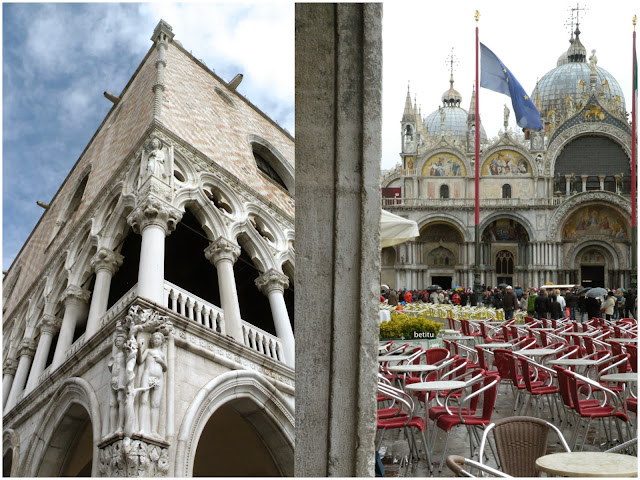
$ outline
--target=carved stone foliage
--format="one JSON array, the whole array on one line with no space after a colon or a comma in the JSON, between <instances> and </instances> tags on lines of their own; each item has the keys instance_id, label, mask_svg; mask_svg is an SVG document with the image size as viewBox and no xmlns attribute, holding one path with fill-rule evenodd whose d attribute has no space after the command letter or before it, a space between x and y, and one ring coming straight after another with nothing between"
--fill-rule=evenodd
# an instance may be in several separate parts
<instances>
[{"instance_id":1,"label":"carved stone foliage","mask_svg":"<svg viewBox=\"0 0 640 480\"><path fill-rule=\"evenodd\" d=\"M169 336L173 330L172 322L166 317L160 315L152 309L144 309L136 304L130 308L124 322L117 321L113 353L108 365L111 373L111 390L109 424L110 435L132 438L134 434L161 441L163 437L159 424L167 365L166 357L164 351L165 336Z\"/></svg>"},{"instance_id":2,"label":"carved stone foliage","mask_svg":"<svg viewBox=\"0 0 640 480\"><path fill-rule=\"evenodd\" d=\"M267 295L273 290L283 293L285 288L287 288L289 284L289 280L287 276L273 269L269 269L261 275L255 280L256 285L260 291Z\"/></svg>"},{"instance_id":3,"label":"carved stone foliage","mask_svg":"<svg viewBox=\"0 0 640 480\"><path fill-rule=\"evenodd\" d=\"M182 217L182 212L171 205L153 196L148 196L142 199L133 211L128 217L127 220L136 233L141 233L144 228L150 225L155 225L159 226L165 230L166 235L175 229L177 224Z\"/></svg>"},{"instance_id":4,"label":"carved stone foliage","mask_svg":"<svg viewBox=\"0 0 640 480\"><path fill-rule=\"evenodd\" d=\"M102 269L108 270L113 276L123 262L124 258L122 255L106 248L100 248L92 258L90 264L94 271Z\"/></svg>"},{"instance_id":5,"label":"carved stone foliage","mask_svg":"<svg viewBox=\"0 0 640 480\"><path fill-rule=\"evenodd\" d=\"M222 237L220 237L210 244L204 251L206 258L216 266L221 260L227 260L234 264L241 252L240 248L237 244Z\"/></svg>"},{"instance_id":6,"label":"carved stone foliage","mask_svg":"<svg viewBox=\"0 0 640 480\"><path fill-rule=\"evenodd\" d=\"M168 450L168 445L139 439L123 438L100 448L99 459L99 471L101 475L107 477L166 477L169 469Z\"/></svg>"}]
</instances>

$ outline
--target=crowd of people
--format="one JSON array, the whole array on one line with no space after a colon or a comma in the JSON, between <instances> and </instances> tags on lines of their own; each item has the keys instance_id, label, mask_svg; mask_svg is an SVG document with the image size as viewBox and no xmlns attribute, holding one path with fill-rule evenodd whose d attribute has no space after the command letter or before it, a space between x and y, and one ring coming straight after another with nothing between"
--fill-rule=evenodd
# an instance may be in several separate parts
<instances>
[{"instance_id":1,"label":"crowd of people","mask_svg":"<svg viewBox=\"0 0 640 480\"><path fill-rule=\"evenodd\" d=\"M527 315L539 318L552 318L557 319L569 316L573 320L584 321L596 317L612 320L623 318L637 318L637 298L634 290L621 288L607 291L607 294L600 297L588 296L588 289L578 286L568 289L548 288L524 288L517 286L504 285L497 287L482 287L482 293L459 286L452 289L432 288L420 290L396 290L382 287L380 301L393 305L400 305L417 302L437 304L448 304L466 306L483 306L504 309L505 319L511 319L516 311L526 311Z\"/></svg>"}]
</instances>

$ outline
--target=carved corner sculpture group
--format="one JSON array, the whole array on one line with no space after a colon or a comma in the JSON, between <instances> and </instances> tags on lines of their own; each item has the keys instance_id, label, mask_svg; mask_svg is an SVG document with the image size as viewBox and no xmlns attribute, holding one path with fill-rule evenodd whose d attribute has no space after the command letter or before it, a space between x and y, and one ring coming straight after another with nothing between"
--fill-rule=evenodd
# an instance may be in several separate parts
<instances>
[{"instance_id":1,"label":"carved corner sculpture group","mask_svg":"<svg viewBox=\"0 0 640 480\"><path fill-rule=\"evenodd\" d=\"M111 375L109 413L109 433L102 442L100 454L100 473L105 476L166 476L168 469L168 444L160 426L160 417L167 367L167 359L163 350L165 341L173 330L172 322L152 309L144 309L137 304L130 308L124 322L117 321L114 337L113 354L108 364Z\"/></svg>"}]
</instances>

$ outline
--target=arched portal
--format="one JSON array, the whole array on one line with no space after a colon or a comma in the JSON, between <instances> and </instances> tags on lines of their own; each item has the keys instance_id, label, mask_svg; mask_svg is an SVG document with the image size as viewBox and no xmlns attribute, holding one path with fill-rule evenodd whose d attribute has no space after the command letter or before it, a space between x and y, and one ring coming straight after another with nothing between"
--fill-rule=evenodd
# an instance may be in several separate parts
<instances>
[{"instance_id":1,"label":"arched portal","mask_svg":"<svg viewBox=\"0 0 640 480\"><path fill-rule=\"evenodd\" d=\"M253 477L258 476L265 477L282 476L283 474L273 457L272 453L254 425L255 422L264 423L269 419L259 417L264 415L251 399L240 399L223 405L211 415L201 434L196 451L193 469L193 477L229 477L234 476Z\"/></svg>"},{"instance_id":2,"label":"arched portal","mask_svg":"<svg viewBox=\"0 0 640 480\"><path fill-rule=\"evenodd\" d=\"M37 472L37 477L91 477L93 461L93 431L90 416L83 406L77 403L72 403L62 417L54 431L48 446L45 451L43 459Z\"/></svg>"},{"instance_id":3,"label":"arched portal","mask_svg":"<svg viewBox=\"0 0 640 480\"><path fill-rule=\"evenodd\" d=\"M608 250L600 245L591 245L586 245L577 251L575 258L575 269L578 274L578 283L586 287L611 287L617 284L616 280L613 276L614 269L613 260Z\"/></svg>"},{"instance_id":4,"label":"arched portal","mask_svg":"<svg viewBox=\"0 0 640 480\"><path fill-rule=\"evenodd\" d=\"M455 266L461 263L462 249L464 238L460 231L453 225L442 222L433 222L421 228L418 244L419 262L426 265L427 277L423 279L423 287L436 283L444 288L449 288L454 284L464 283L456 271Z\"/></svg>"},{"instance_id":5,"label":"arched portal","mask_svg":"<svg viewBox=\"0 0 640 480\"><path fill-rule=\"evenodd\" d=\"M484 266L486 272L484 281L486 285L495 285L503 283L511 285L522 285L527 284L526 274L531 263L531 256L529 241L529 235L525 226L514 218L497 218L486 225L481 234L481 262Z\"/></svg>"}]
</instances>

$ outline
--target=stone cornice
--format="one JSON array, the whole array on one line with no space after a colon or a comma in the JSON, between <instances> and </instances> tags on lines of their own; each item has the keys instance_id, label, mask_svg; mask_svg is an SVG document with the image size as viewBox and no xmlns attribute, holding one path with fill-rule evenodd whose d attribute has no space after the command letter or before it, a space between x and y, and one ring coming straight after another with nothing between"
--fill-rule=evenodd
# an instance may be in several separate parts
<instances>
[{"instance_id":1,"label":"stone cornice","mask_svg":"<svg viewBox=\"0 0 640 480\"><path fill-rule=\"evenodd\" d=\"M226 239L223 237L219 237L204 250L205 256L210 262L216 265L221 261L226 260L232 263L236 262L241 252L240 248L236 243Z\"/></svg>"},{"instance_id":2,"label":"stone cornice","mask_svg":"<svg viewBox=\"0 0 640 480\"><path fill-rule=\"evenodd\" d=\"M272 291L277 291L281 293L289 286L289 280L286 275L273 269L269 269L257 278L256 277L255 283L259 290L263 293L267 295Z\"/></svg>"},{"instance_id":3,"label":"stone cornice","mask_svg":"<svg viewBox=\"0 0 640 480\"><path fill-rule=\"evenodd\" d=\"M113 251L103 247L98 250L92 258L90 262L92 268L96 273L100 270L105 270L109 271L111 275L114 275L122 264L124 259L123 256Z\"/></svg>"}]
</instances>

